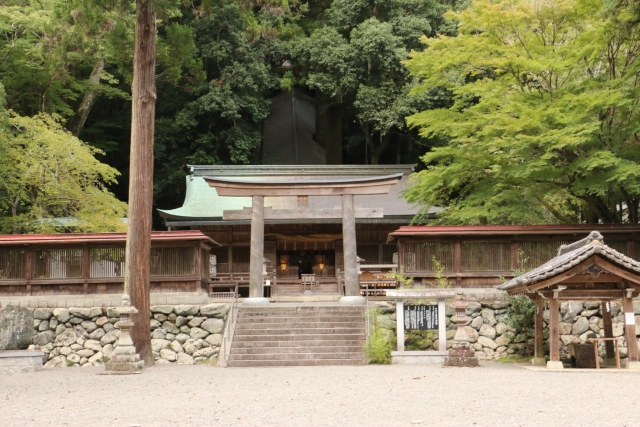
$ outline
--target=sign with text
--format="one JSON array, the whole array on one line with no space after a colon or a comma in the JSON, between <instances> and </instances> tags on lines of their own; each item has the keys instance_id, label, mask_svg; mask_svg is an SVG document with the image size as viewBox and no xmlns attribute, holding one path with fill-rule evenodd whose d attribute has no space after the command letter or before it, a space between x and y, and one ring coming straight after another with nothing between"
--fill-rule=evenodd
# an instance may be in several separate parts
<instances>
[{"instance_id":1,"label":"sign with text","mask_svg":"<svg viewBox=\"0 0 640 427\"><path fill-rule=\"evenodd\" d=\"M404 330L438 330L438 305L404 305Z\"/></svg>"}]
</instances>

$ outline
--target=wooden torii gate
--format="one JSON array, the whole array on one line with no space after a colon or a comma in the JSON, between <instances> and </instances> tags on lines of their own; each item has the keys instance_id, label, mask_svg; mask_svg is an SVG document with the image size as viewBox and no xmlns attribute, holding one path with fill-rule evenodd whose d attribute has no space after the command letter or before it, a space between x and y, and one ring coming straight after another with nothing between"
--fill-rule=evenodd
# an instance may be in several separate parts
<instances>
[{"instance_id":1,"label":"wooden torii gate","mask_svg":"<svg viewBox=\"0 0 640 427\"><path fill-rule=\"evenodd\" d=\"M585 238L569 245L561 246L556 257L536 269L515 278L498 287L511 295L523 294L535 301L535 351L534 364L541 365L545 363L543 348L543 310L546 301L549 309L550 359L547 363L547 368L558 369L563 367L559 354L559 300L597 300L601 302L605 338L613 339L612 320L609 304L611 300L622 300L628 352L627 369L640 369L634 312L632 299L640 294L640 263L618 252L604 244L602 235L595 230ZM613 360L613 341L605 341L606 354L605 363Z\"/></svg>"},{"instance_id":2,"label":"wooden torii gate","mask_svg":"<svg viewBox=\"0 0 640 427\"><path fill-rule=\"evenodd\" d=\"M250 215L251 223L250 273L249 296L244 302L245 305L269 305L269 300L263 297L264 219L342 218L345 280L345 295L339 299L341 304L364 305L366 300L360 295L357 268L356 240L354 195L371 195L388 193L390 186L396 184L404 174L397 174L374 177L348 179L265 181L252 181L211 177L204 177L205 181L221 196L240 197L252 196L252 203ZM342 209L331 209L315 210L302 206L292 210L269 209L265 212L264 197L281 197L284 196L296 196L300 198L311 196L341 196ZM383 208L359 209L358 216L372 218L383 216ZM248 212L242 211L225 211L222 219L236 219L247 216Z\"/></svg>"}]
</instances>

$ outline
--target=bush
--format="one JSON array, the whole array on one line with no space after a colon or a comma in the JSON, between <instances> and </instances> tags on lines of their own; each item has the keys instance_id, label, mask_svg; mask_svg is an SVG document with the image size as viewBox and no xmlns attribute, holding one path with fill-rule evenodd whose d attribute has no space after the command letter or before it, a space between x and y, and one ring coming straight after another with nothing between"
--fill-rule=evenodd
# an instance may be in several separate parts
<instances>
[{"instance_id":1,"label":"bush","mask_svg":"<svg viewBox=\"0 0 640 427\"><path fill-rule=\"evenodd\" d=\"M373 364L391 364L391 355L392 347L382 329L376 328L372 334L367 339L364 346L365 354L368 363Z\"/></svg>"}]
</instances>

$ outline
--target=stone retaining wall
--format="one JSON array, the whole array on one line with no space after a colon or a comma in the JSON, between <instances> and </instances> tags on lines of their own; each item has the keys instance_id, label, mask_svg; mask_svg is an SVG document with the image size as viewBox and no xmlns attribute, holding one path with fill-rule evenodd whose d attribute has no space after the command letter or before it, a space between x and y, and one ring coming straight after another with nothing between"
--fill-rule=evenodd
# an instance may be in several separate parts
<instances>
[{"instance_id":1,"label":"stone retaining wall","mask_svg":"<svg viewBox=\"0 0 640 427\"><path fill-rule=\"evenodd\" d=\"M77 308L37 308L33 310L34 323L37 333L33 338L33 345L29 348L44 351L46 360L45 367L77 366L94 366L103 364L110 356L119 337L119 330L116 325L119 317L113 307ZM167 363L190 364L217 360L222 340L222 335L229 307L228 303L215 303L204 305L159 305L151 307L152 316L150 320L151 341L153 353L156 363Z\"/></svg>"},{"instance_id":2,"label":"stone retaining wall","mask_svg":"<svg viewBox=\"0 0 640 427\"><path fill-rule=\"evenodd\" d=\"M507 316L508 301L484 301L480 302L471 302L465 313L471 318L466 327L469 338L477 357L484 359L495 359L505 357L511 354L522 354L525 349L525 335L515 333L504 321ZM568 347L571 342L585 343L591 332L600 337L604 336L603 324L599 302L589 301L582 302L568 301L560 304L560 353L562 358L568 357ZM394 334L390 338L395 345L395 331L396 325L395 304L384 302L375 303L382 314L378 316L378 326ZM624 335L624 316L620 303L614 302L611 305L612 312L613 336L618 337ZM438 342L438 334L435 330L429 338L420 340L421 350L437 350ZM454 311L447 307L447 348L452 347L456 326L449 320ZM636 332L640 338L640 301L634 301ZM620 353L623 358L627 357L626 339L621 344ZM549 311L544 311L545 331L548 332ZM601 341L599 349L601 357L605 354L604 343ZM406 333L406 342L414 338L410 333ZM545 342L545 349L548 349L548 338ZM533 337L533 330L528 336Z\"/></svg>"}]
</instances>

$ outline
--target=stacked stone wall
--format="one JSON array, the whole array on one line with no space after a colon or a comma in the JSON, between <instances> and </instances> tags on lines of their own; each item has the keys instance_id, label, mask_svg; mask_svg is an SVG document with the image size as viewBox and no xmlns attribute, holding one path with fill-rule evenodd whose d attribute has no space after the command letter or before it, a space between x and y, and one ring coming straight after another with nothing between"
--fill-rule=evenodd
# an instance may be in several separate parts
<instances>
[{"instance_id":1,"label":"stacked stone wall","mask_svg":"<svg viewBox=\"0 0 640 427\"><path fill-rule=\"evenodd\" d=\"M104 364L108 360L116 345L120 331L117 325L119 317L114 308L95 307L91 308L33 308L34 326L37 332L33 339L33 345L29 348L41 350L45 353L45 367L79 366L96 366ZM204 305L159 305L151 307L150 330L153 355L156 362L160 364L167 363L190 364L216 361L219 354L223 331L230 304L216 303Z\"/></svg>"},{"instance_id":2,"label":"stacked stone wall","mask_svg":"<svg viewBox=\"0 0 640 427\"><path fill-rule=\"evenodd\" d=\"M505 323L509 303L505 301L483 301L481 302L471 302L465 313L471 318L467 321L466 331L476 356L482 359L498 359L514 354L524 354L527 337L523 333L518 333ZM568 301L560 304L560 353L562 358L568 358L570 343L585 343L592 334L604 337L603 321L599 302L591 301ZM390 340L395 344L395 333L396 323L395 304L384 302L376 303L381 313L377 320L378 326L389 331ZM624 336L624 315L620 302L611 302L611 312L614 338ZM430 334L429 339L415 340L411 333L405 333L407 342L413 341L423 345L419 350L437 350L439 334L435 331ZM447 348L452 347L456 325L450 321L453 311L447 307ZM634 308L637 338L640 343L640 301L634 301ZM548 353L548 332L549 310L544 311L545 348ZM622 358L627 358L627 339L621 341L620 353ZM605 352L604 343L601 341L599 349L600 356L604 358ZM529 334L531 350L533 347L533 330Z\"/></svg>"}]
</instances>

